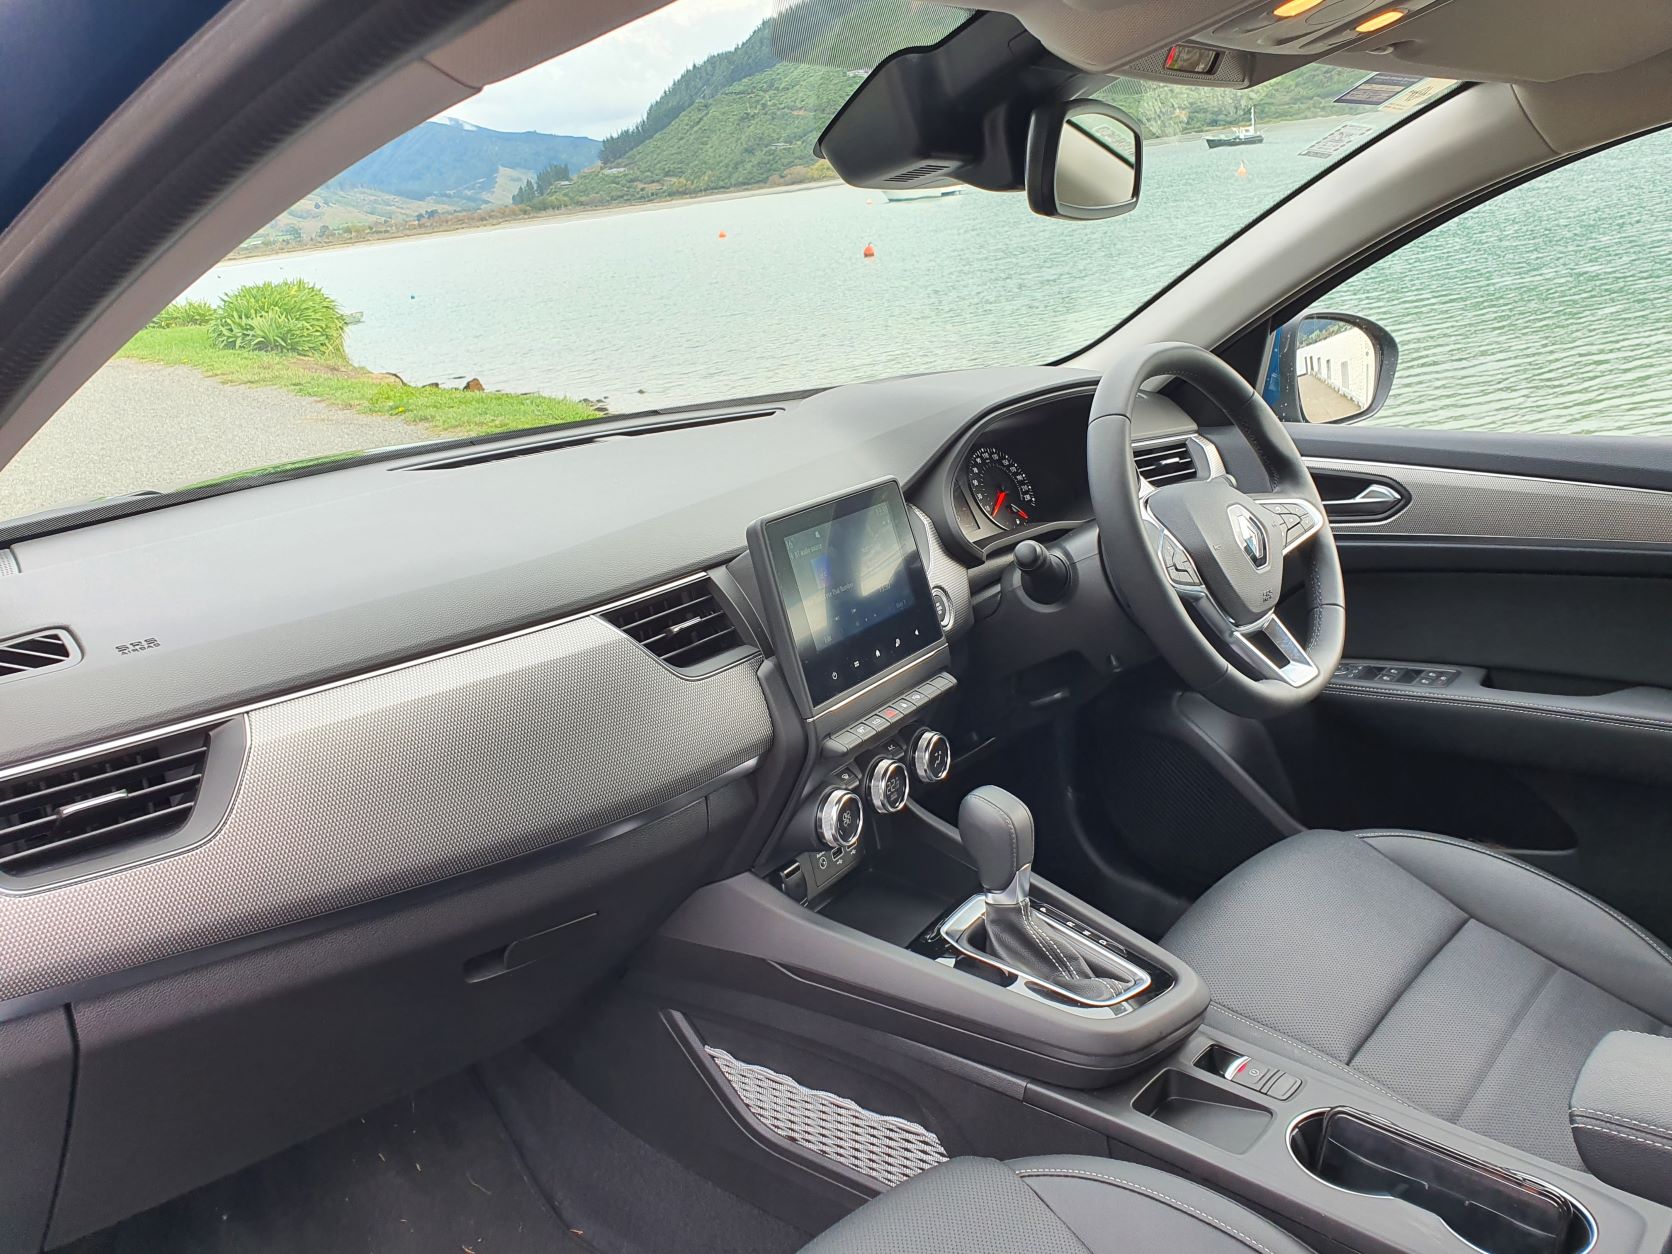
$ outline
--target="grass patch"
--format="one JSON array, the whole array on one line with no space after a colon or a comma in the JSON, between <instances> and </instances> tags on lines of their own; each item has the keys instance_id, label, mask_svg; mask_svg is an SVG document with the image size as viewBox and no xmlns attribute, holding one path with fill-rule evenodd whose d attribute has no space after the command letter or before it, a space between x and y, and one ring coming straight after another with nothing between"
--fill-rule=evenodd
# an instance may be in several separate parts
<instances>
[{"instance_id":1,"label":"grass patch","mask_svg":"<svg viewBox=\"0 0 1672 1254\"><path fill-rule=\"evenodd\" d=\"M144 329L118 353L119 358L190 367L209 377L233 384L275 387L361 413L399 418L447 435L491 434L550 424L585 421L599 416L594 409L577 401L534 394L478 392L400 384L351 364L216 346L209 326L189 325Z\"/></svg>"}]
</instances>

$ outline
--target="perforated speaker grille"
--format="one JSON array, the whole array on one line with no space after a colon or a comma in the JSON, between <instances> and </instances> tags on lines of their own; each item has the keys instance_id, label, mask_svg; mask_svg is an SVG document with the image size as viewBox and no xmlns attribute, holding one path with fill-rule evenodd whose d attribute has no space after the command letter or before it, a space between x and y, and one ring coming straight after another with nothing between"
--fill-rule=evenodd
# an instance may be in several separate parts
<instances>
[{"instance_id":1,"label":"perforated speaker grille","mask_svg":"<svg viewBox=\"0 0 1672 1254\"><path fill-rule=\"evenodd\" d=\"M724 1050L707 1045L706 1050L746 1108L769 1129L797 1145L890 1187L948 1160L948 1156L937 1135L908 1120L874 1113L839 1095L804 1087L792 1078L767 1068L743 1062Z\"/></svg>"}]
</instances>

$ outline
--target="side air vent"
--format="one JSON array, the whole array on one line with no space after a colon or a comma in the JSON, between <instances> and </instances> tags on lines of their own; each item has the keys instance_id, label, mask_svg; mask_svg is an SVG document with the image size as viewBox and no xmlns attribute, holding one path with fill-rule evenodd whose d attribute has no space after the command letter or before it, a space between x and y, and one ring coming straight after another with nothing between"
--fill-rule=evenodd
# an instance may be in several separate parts
<instances>
[{"instance_id":1,"label":"side air vent","mask_svg":"<svg viewBox=\"0 0 1672 1254\"><path fill-rule=\"evenodd\" d=\"M672 667L689 673L704 670L744 649L746 644L706 578L604 612L604 618Z\"/></svg>"},{"instance_id":2,"label":"side air vent","mask_svg":"<svg viewBox=\"0 0 1672 1254\"><path fill-rule=\"evenodd\" d=\"M69 633L61 629L52 629L0 642L0 682L38 672L71 665L80 660L80 652Z\"/></svg>"},{"instance_id":3,"label":"side air vent","mask_svg":"<svg viewBox=\"0 0 1672 1254\"><path fill-rule=\"evenodd\" d=\"M172 835L187 823L198 798L209 748L210 731L201 730L153 740L124 751L0 782L0 875L18 876L104 853L140 842Z\"/></svg>"},{"instance_id":4,"label":"side air vent","mask_svg":"<svg viewBox=\"0 0 1672 1254\"><path fill-rule=\"evenodd\" d=\"M1198 470L1187 441L1182 440L1151 444L1135 450L1134 458L1139 476L1154 487L1198 478Z\"/></svg>"}]
</instances>

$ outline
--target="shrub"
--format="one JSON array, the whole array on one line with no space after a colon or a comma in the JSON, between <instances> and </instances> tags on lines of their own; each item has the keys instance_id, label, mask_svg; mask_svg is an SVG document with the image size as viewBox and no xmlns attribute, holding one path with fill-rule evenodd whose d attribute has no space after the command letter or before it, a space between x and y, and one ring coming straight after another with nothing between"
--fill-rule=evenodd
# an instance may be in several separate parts
<instances>
[{"instance_id":1,"label":"shrub","mask_svg":"<svg viewBox=\"0 0 1672 1254\"><path fill-rule=\"evenodd\" d=\"M343 340L346 317L335 302L318 287L301 280L246 285L226 295L210 326L211 338L219 347L320 358L343 358Z\"/></svg>"},{"instance_id":2,"label":"shrub","mask_svg":"<svg viewBox=\"0 0 1672 1254\"><path fill-rule=\"evenodd\" d=\"M148 325L153 329L165 329L177 327L208 325L214 319L215 309L209 302L198 300L186 300L172 303L159 312Z\"/></svg>"}]
</instances>

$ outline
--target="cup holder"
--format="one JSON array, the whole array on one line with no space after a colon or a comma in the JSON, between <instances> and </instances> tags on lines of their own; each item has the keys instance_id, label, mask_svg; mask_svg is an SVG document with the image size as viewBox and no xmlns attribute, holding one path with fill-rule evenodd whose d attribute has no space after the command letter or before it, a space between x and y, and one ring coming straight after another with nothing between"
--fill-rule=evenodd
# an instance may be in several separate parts
<instances>
[{"instance_id":1,"label":"cup holder","mask_svg":"<svg viewBox=\"0 0 1672 1254\"><path fill-rule=\"evenodd\" d=\"M1596 1243L1594 1218L1571 1197L1548 1184L1465 1156L1357 1111L1339 1108L1312 1111L1296 1120L1289 1131L1289 1149L1300 1166L1329 1186L1366 1197L1391 1199L1426 1210L1437 1217L1461 1241L1486 1254L1584 1254Z\"/></svg>"}]
</instances>

